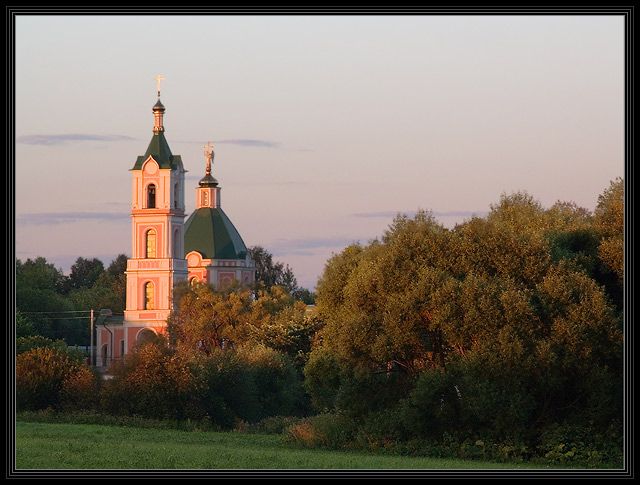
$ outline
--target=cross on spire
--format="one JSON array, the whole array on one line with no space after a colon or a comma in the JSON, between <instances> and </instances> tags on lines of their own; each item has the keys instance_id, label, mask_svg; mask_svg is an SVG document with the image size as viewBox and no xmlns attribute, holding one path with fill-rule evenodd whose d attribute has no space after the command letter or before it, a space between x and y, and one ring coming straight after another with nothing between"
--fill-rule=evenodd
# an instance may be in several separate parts
<instances>
[{"instance_id":1,"label":"cross on spire","mask_svg":"<svg viewBox=\"0 0 640 485\"><path fill-rule=\"evenodd\" d=\"M207 145L203 147L205 150L205 155L207 159L206 173L210 175L211 169L211 165L214 154L213 150L211 150L215 147L209 143L211 142L207 142Z\"/></svg>"},{"instance_id":2,"label":"cross on spire","mask_svg":"<svg viewBox=\"0 0 640 485\"><path fill-rule=\"evenodd\" d=\"M161 85L161 81L165 79L165 78L159 75L154 79L157 81L157 85L158 97L160 97Z\"/></svg>"}]
</instances>

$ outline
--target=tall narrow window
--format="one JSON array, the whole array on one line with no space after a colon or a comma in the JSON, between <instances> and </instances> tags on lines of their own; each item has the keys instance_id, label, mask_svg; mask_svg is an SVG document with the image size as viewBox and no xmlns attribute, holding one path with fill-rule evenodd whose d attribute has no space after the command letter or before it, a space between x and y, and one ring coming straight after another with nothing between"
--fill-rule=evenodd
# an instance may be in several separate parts
<instances>
[{"instance_id":1,"label":"tall narrow window","mask_svg":"<svg viewBox=\"0 0 640 485\"><path fill-rule=\"evenodd\" d=\"M156 258L156 231L153 229L151 229L146 232L146 258Z\"/></svg>"},{"instance_id":2,"label":"tall narrow window","mask_svg":"<svg viewBox=\"0 0 640 485\"><path fill-rule=\"evenodd\" d=\"M147 282L144 287L145 292L144 297L144 309L149 310L154 309L154 286L152 282Z\"/></svg>"},{"instance_id":3,"label":"tall narrow window","mask_svg":"<svg viewBox=\"0 0 640 485\"><path fill-rule=\"evenodd\" d=\"M173 246L172 251L172 257L174 258L178 258L180 253L179 242L180 244L179 235L179 231L177 228L174 232Z\"/></svg>"},{"instance_id":4,"label":"tall narrow window","mask_svg":"<svg viewBox=\"0 0 640 485\"><path fill-rule=\"evenodd\" d=\"M174 186L174 208L179 208L179 187L177 183Z\"/></svg>"},{"instance_id":5,"label":"tall narrow window","mask_svg":"<svg viewBox=\"0 0 640 485\"><path fill-rule=\"evenodd\" d=\"M156 188L154 184L150 184L147 189L147 208L155 208L156 206Z\"/></svg>"}]
</instances>

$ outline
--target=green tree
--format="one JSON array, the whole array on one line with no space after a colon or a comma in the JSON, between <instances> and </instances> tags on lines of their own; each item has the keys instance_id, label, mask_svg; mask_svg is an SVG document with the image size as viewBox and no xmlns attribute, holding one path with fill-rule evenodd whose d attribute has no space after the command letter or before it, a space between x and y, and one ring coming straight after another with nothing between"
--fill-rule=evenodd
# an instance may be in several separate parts
<instances>
[{"instance_id":1,"label":"green tree","mask_svg":"<svg viewBox=\"0 0 640 485\"><path fill-rule=\"evenodd\" d=\"M48 291L63 294L68 290L67 279L61 270L56 268L43 257L38 257L34 260L28 259L23 263L18 259L16 261L16 288L19 289L29 288L35 290Z\"/></svg>"},{"instance_id":2,"label":"green tree","mask_svg":"<svg viewBox=\"0 0 640 485\"><path fill-rule=\"evenodd\" d=\"M70 284L72 289L88 288L92 288L100 276L104 271L104 265L98 258L86 259L80 256L71 267L69 278Z\"/></svg>"},{"instance_id":3,"label":"green tree","mask_svg":"<svg viewBox=\"0 0 640 485\"><path fill-rule=\"evenodd\" d=\"M126 275L127 255L121 254L112 261L107 269L99 272L100 264L94 262L80 264L80 269L76 275L79 280L82 267L90 273L89 277L85 278L86 281L92 280L92 284L85 284L71 290L68 296L77 310L99 310L107 307L114 313L123 313L126 305Z\"/></svg>"},{"instance_id":4,"label":"green tree","mask_svg":"<svg viewBox=\"0 0 640 485\"><path fill-rule=\"evenodd\" d=\"M221 291L215 291L209 286L200 282L195 283L176 289L178 311L173 312L168 320L167 327L171 344L186 351L210 352L214 349L238 341L238 335L242 335L243 329L240 327L246 324L251 306L251 293L250 289L227 288Z\"/></svg>"},{"instance_id":5,"label":"green tree","mask_svg":"<svg viewBox=\"0 0 640 485\"><path fill-rule=\"evenodd\" d=\"M304 386L306 391L310 394L313 407L320 412L332 411L334 408L338 391L341 385L341 381L342 369L333 353L326 350L325 348L320 347L314 349L303 369L304 375Z\"/></svg>"},{"instance_id":6,"label":"green tree","mask_svg":"<svg viewBox=\"0 0 640 485\"><path fill-rule=\"evenodd\" d=\"M624 268L624 219L625 215L624 198L624 182L623 178L616 178L599 197L595 213L596 226L602 234L602 238L598 247L598 256L604 268L603 273L599 279L602 284L606 286L609 294L616 303L620 312L623 304ZM613 273L614 278L607 273Z\"/></svg>"},{"instance_id":7,"label":"green tree","mask_svg":"<svg viewBox=\"0 0 640 485\"><path fill-rule=\"evenodd\" d=\"M112 278L109 278L109 286L114 296L115 300L112 307L110 307L114 313L121 313L124 311L126 304L126 273L128 257L124 254L119 254L110 264L107 268L106 273Z\"/></svg>"},{"instance_id":8,"label":"green tree","mask_svg":"<svg viewBox=\"0 0 640 485\"><path fill-rule=\"evenodd\" d=\"M496 276L515 279L527 285L534 285L543 276L551 258L551 252L548 241L544 236L545 220L544 212L539 203L526 193L519 192L509 196L503 195L499 204L491 206L491 211L486 218L475 217L468 221L457 226L453 232L450 249L452 253L453 273L460 279L471 273L484 277Z\"/></svg>"},{"instance_id":9,"label":"green tree","mask_svg":"<svg viewBox=\"0 0 640 485\"><path fill-rule=\"evenodd\" d=\"M291 416L300 415L305 409L304 393L301 380L290 359L284 354L268 347L263 345L252 346L239 346L238 355L247 362L251 377L255 387L255 414L252 420L256 421L271 416Z\"/></svg>"},{"instance_id":10,"label":"green tree","mask_svg":"<svg viewBox=\"0 0 640 485\"><path fill-rule=\"evenodd\" d=\"M297 280L292 270L289 265L282 262L274 262L273 255L264 248L260 246L251 246L248 251L256 265L256 282L262 285L267 290L274 286L280 286L298 299L304 300L308 302L312 302L312 294L307 290L298 287Z\"/></svg>"},{"instance_id":11,"label":"green tree","mask_svg":"<svg viewBox=\"0 0 640 485\"><path fill-rule=\"evenodd\" d=\"M322 334L324 348L332 352L344 367L357 366L370 369L386 370L388 366L407 372L415 372L427 367L444 366L444 348L438 321L434 318L441 296L437 291L449 275L441 267L449 265L448 254L439 248L447 248L448 233L429 213L420 212L413 218L398 216L381 241L375 240L365 247L352 246L330 260L318 285L318 311L325 324Z\"/></svg>"},{"instance_id":12,"label":"green tree","mask_svg":"<svg viewBox=\"0 0 640 485\"><path fill-rule=\"evenodd\" d=\"M34 325L32 321L26 317L18 310L16 312L16 337L21 338L28 337L34 335Z\"/></svg>"},{"instance_id":13,"label":"green tree","mask_svg":"<svg viewBox=\"0 0 640 485\"><path fill-rule=\"evenodd\" d=\"M252 315L246 330L246 341L255 345L263 345L287 355L298 365L302 366L306 361L310 352L317 333L322 326L322 322L314 315L307 313L305 304L298 301L293 304L287 304L267 314L261 306L261 298L253 304L252 311L258 315Z\"/></svg>"},{"instance_id":14,"label":"green tree","mask_svg":"<svg viewBox=\"0 0 640 485\"><path fill-rule=\"evenodd\" d=\"M495 439L533 442L550 423L598 423L598 430L609 429L620 415L622 354L621 313L612 302L609 286L603 286L599 258L602 237L607 237L605 209L614 205L613 188L602 197L596 216L572 203L557 202L548 211L526 193L505 194L485 218L474 217L449 231L439 226L427 212L410 219L400 215L378 241L351 246L329 260L317 287L318 312L325 324L319 335L321 344L313 350L305 368L307 386L315 405L353 413L363 419L383 411L362 404L355 396L375 395L386 410L406 419L402 433L409 435L410 424L420 416L431 423L423 432L434 436L446 429L466 433L482 433ZM441 402L439 411L422 404Z\"/></svg>"},{"instance_id":15,"label":"green tree","mask_svg":"<svg viewBox=\"0 0 640 485\"><path fill-rule=\"evenodd\" d=\"M74 327L75 321L70 319L74 314L75 308L69 300L52 289L45 289L27 286L22 281L16 289L16 310L32 324L27 327L22 326L20 331L29 331L31 335L39 335L56 340L70 338L67 342L71 344L78 343L73 341L67 330Z\"/></svg>"}]
</instances>

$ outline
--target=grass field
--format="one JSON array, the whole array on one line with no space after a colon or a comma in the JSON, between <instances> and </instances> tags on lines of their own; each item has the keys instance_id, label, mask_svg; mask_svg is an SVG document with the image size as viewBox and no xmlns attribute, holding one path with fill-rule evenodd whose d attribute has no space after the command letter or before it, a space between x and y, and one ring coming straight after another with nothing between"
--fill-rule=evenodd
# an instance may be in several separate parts
<instances>
[{"instance_id":1,"label":"grass field","mask_svg":"<svg viewBox=\"0 0 640 485\"><path fill-rule=\"evenodd\" d=\"M433 470L516 469L516 465L469 461L351 452L314 449L301 449L284 443L281 435L181 431L93 425L16 422L16 468L20 470L83 469L139 470L144 469L181 469L185 470L274 469L410 469ZM532 467L521 465L524 470Z\"/></svg>"}]
</instances>

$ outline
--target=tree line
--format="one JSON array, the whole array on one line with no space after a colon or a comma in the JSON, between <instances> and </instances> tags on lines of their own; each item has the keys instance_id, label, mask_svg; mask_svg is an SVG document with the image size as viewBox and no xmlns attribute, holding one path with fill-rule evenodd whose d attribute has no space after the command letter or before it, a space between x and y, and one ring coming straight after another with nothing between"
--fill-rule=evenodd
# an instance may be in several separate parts
<instances>
[{"instance_id":1,"label":"tree line","mask_svg":"<svg viewBox=\"0 0 640 485\"><path fill-rule=\"evenodd\" d=\"M53 340L62 340L69 345L79 345L86 346L90 344L90 311L109 307L115 313L123 313L125 306L126 279L125 275L127 256L121 253L106 268L100 259L78 257L68 275L41 256L24 262L16 259L16 337L40 336Z\"/></svg>"},{"instance_id":2,"label":"tree line","mask_svg":"<svg viewBox=\"0 0 640 485\"><path fill-rule=\"evenodd\" d=\"M616 179L602 192L593 213L572 203L559 202L547 209L526 192L504 194L485 217L475 217L448 230L428 212L420 211L413 217L398 215L381 237L366 244L353 244L329 259L317 284L314 313L294 295L297 288L289 268L266 261L264 268L277 266L281 274L268 285L217 290L202 284L178 286L175 290L176 305L163 341L146 342L114 367L112 380L99 383L101 391L84 392L97 408L115 415L139 415L162 419L203 420L225 428L274 416L297 416L301 420L287 429L287 439L304 445L396 450L404 453L520 460L540 459L563 463L618 464L622 456L623 378L624 212L623 179ZM89 380L74 370L58 389L86 390ZM78 405L79 401L66 402L60 390L60 406Z\"/></svg>"},{"instance_id":3,"label":"tree line","mask_svg":"<svg viewBox=\"0 0 640 485\"><path fill-rule=\"evenodd\" d=\"M63 340L69 345L89 346L90 342L90 310L98 312L102 309L110 309L115 314L123 314L126 304L126 269L128 256L120 253L106 268L101 259L78 257L67 275L43 257L23 261L16 259L16 333L19 338L35 335L55 340ZM273 259L273 254L257 244L248 249L257 266L256 277L262 288L281 286L297 300L312 304L315 296L310 290L298 286L293 270L287 264Z\"/></svg>"},{"instance_id":4,"label":"tree line","mask_svg":"<svg viewBox=\"0 0 640 485\"><path fill-rule=\"evenodd\" d=\"M332 257L317 285L317 312L324 325L304 370L305 384L316 406L342 421L339 442L401 443L454 442L471 453L487 453L490 442L521 456L549 455L562 461L580 453L583 458L621 449L623 400L623 179L614 180L600 197L594 214L571 203L559 202L547 209L526 192L504 194L485 217L474 217L448 231L429 212L420 212L414 217L398 216L381 238L364 245L354 244ZM316 424L320 435L336 423L326 418Z\"/></svg>"},{"instance_id":5,"label":"tree line","mask_svg":"<svg viewBox=\"0 0 640 485\"><path fill-rule=\"evenodd\" d=\"M32 411L50 408L64 413L91 410L118 417L135 416L153 419L197 422L218 429L231 429L239 422L253 423L272 416L301 416L310 412L310 401L302 386L302 368L312 347L319 322L308 310L303 300L313 295L298 288L290 268L274 262L265 250L261 249L260 276L267 278L250 287L232 286L218 289L200 282L177 284L174 289L175 309L168 321L166 334L139 342L133 351L109 368L110 380L104 380L82 363L82 354L68 348L64 341L37 335L19 337L16 376L16 395L18 410Z\"/></svg>"}]
</instances>

